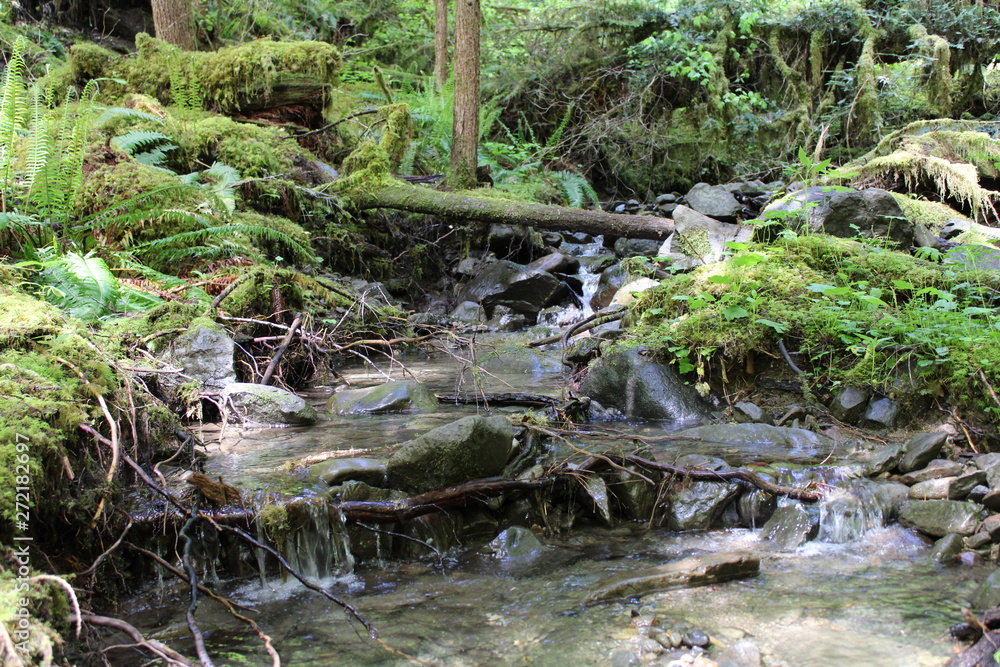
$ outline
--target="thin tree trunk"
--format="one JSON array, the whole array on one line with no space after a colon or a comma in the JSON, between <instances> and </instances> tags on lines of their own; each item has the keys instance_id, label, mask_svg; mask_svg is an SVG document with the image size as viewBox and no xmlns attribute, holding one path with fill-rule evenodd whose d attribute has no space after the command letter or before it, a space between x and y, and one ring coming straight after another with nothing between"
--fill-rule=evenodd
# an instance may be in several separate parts
<instances>
[{"instance_id":1,"label":"thin tree trunk","mask_svg":"<svg viewBox=\"0 0 1000 667\"><path fill-rule=\"evenodd\" d=\"M615 214L607 212L505 200L439 191L425 187L410 185L402 181L367 191L350 193L350 201L359 209L386 208L455 218L464 221L525 225L557 231L577 231L622 237L664 240L674 229L673 220L651 216Z\"/></svg>"},{"instance_id":2,"label":"thin tree trunk","mask_svg":"<svg viewBox=\"0 0 1000 667\"><path fill-rule=\"evenodd\" d=\"M453 189L464 189L476 187L477 181L476 170L478 162L480 47L480 0L456 0L455 8L454 93L454 112L450 167L450 172L447 179L448 186Z\"/></svg>"},{"instance_id":3,"label":"thin tree trunk","mask_svg":"<svg viewBox=\"0 0 1000 667\"><path fill-rule=\"evenodd\" d=\"M187 51L197 50L197 45L192 0L152 0L151 4L156 37Z\"/></svg>"},{"instance_id":4,"label":"thin tree trunk","mask_svg":"<svg viewBox=\"0 0 1000 667\"><path fill-rule=\"evenodd\" d=\"M447 81L448 69L447 47L448 43L448 0L435 0L435 64L434 68L435 76L435 87L438 92L442 91Z\"/></svg>"}]
</instances>

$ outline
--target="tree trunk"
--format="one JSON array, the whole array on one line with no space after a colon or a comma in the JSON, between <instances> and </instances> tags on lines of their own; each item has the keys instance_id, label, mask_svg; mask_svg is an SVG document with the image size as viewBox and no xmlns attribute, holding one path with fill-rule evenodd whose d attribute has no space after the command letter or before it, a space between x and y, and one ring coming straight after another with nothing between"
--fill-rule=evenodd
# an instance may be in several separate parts
<instances>
[{"instance_id":1,"label":"tree trunk","mask_svg":"<svg viewBox=\"0 0 1000 667\"><path fill-rule=\"evenodd\" d=\"M152 0L152 10L156 37L187 51L197 50L197 45L192 0Z\"/></svg>"},{"instance_id":2,"label":"tree trunk","mask_svg":"<svg viewBox=\"0 0 1000 667\"><path fill-rule=\"evenodd\" d=\"M435 0L435 62L434 69L436 90L440 93L443 89L447 81L448 69L447 51L448 39L448 0Z\"/></svg>"},{"instance_id":3,"label":"tree trunk","mask_svg":"<svg viewBox=\"0 0 1000 667\"><path fill-rule=\"evenodd\" d=\"M628 215L467 195L440 191L399 182L364 192L350 193L350 200L360 209L385 208L491 223L526 225L556 231L576 231L622 237L663 240L674 231L673 220L651 216Z\"/></svg>"},{"instance_id":4,"label":"tree trunk","mask_svg":"<svg viewBox=\"0 0 1000 667\"><path fill-rule=\"evenodd\" d=\"M456 0L455 7L454 96L453 132L449 175L446 180L451 189L466 189L475 187L477 183L476 171L478 163L480 50L480 0Z\"/></svg>"}]
</instances>

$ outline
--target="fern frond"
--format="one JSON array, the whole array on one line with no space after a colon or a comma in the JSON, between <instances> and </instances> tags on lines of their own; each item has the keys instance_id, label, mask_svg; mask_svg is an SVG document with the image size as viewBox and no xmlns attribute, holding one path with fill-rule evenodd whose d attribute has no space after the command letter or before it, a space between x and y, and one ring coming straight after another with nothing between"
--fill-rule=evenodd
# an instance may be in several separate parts
<instances>
[{"instance_id":1,"label":"fern frond","mask_svg":"<svg viewBox=\"0 0 1000 667\"><path fill-rule=\"evenodd\" d=\"M27 46L27 40L20 36L16 41L3 77L2 94L0 98L0 189L6 189L11 180L14 155L14 142L18 132L26 125L26 100L27 92L23 77L25 66L23 54Z\"/></svg>"},{"instance_id":2,"label":"fern frond","mask_svg":"<svg viewBox=\"0 0 1000 667\"><path fill-rule=\"evenodd\" d=\"M111 139L110 143L121 150L126 152L133 156L137 153L141 153L155 147L163 147L163 144L170 144L170 148L175 148L177 147L169 143L172 141L170 137L162 133L154 131L147 131L135 130Z\"/></svg>"},{"instance_id":3,"label":"fern frond","mask_svg":"<svg viewBox=\"0 0 1000 667\"><path fill-rule=\"evenodd\" d=\"M587 180L582 175L567 171L557 171L549 173L563 191L564 195L569 206L581 208L588 204L599 204L599 198L597 193Z\"/></svg>"},{"instance_id":4,"label":"fern frond","mask_svg":"<svg viewBox=\"0 0 1000 667\"><path fill-rule=\"evenodd\" d=\"M221 247L233 253L243 253L259 257L259 252L255 252L249 244L242 243L241 239L260 241L281 245L287 249L295 261L301 264L311 263L317 261L313 251L288 234L266 226L236 223L237 224L219 225L182 233L161 239L157 239L137 246L133 249L136 255L143 257L155 256L158 261L166 260L173 261L193 258L218 257L217 253Z\"/></svg>"},{"instance_id":5,"label":"fern frond","mask_svg":"<svg viewBox=\"0 0 1000 667\"><path fill-rule=\"evenodd\" d=\"M84 255L76 253L68 253L54 260L43 263L38 283L43 288L42 293L43 298L73 316L86 321L92 321L110 314L121 296L118 282L103 259L91 253Z\"/></svg>"}]
</instances>

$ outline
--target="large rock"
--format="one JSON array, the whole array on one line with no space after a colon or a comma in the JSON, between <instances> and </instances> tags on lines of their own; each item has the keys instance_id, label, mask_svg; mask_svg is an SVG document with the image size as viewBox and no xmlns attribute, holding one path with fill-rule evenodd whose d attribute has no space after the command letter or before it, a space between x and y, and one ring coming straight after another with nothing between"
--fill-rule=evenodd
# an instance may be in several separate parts
<instances>
[{"instance_id":1,"label":"large rock","mask_svg":"<svg viewBox=\"0 0 1000 667\"><path fill-rule=\"evenodd\" d=\"M488 317L492 316L493 309L499 305L507 306L516 312L533 315L543 308L558 302L565 292L565 288L557 278L546 272L504 260L489 264L479 271L476 275L460 292L458 300L480 303L486 309Z\"/></svg>"},{"instance_id":2,"label":"large rock","mask_svg":"<svg viewBox=\"0 0 1000 667\"><path fill-rule=\"evenodd\" d=\"M416 381L391 381L380 385L359 389L342 391L331 396L327 403L328 410L336 414L378 414L434 410L439 405L436 397L428 388Z\"/></svg>"},{"instance_id":3,"label":"large rock","mask_svg":"<svg viewBox=\"0 0 1000 667\"><path fill-rule=\"evenodd\" d=\"M222 395L242 416L245 422L264 424L308 425L317 421L316 410L302 398L281 388L257 384L232 382L222 389Z\"/></svg>"},{"instance_id":4,"label":"large rock","mask_svg":"<svg viewBox=\"0 0 1000 667\"><path fill-rule=\"evenodd\" d=\"M658 567L616 576L601 582L596 590L586 597L584 604L616 599L640 597L649 593L666 590L716 584L735 579L756 576L759 572L759 558L747 553L734 552L707 554L689 557Z\"/></svg>"},{"instance_id":5,"label":"large rock","mask_svg":"<svg viewBox=\"0 0 1000 667\"><path fill-rule=\"evenodd\" d=\"M846 238L887 239L904 248L913 245L914 229L890 192L873 188L861 191L849 190L834 186L819 186L807 188L775 202L766 207L763 218L784 217L787 225L800 228L805 220L809 230Z\"/></svg>"},{"instance_id":6,"label":"large rock","mask_svg":"<svg viewBox=\"0 0 1000 667\"><path fill-rule=\"evenodd\" d=\"M726 187L721 185L710 185L706 183L698 183L689 190L684 199L687 206L697 212L724 222L734 222L742 211L743 207Z\"/></svg>"},{"instance_id":7,"label":"large rock","mask_svg":"<svg viewBox=\"0 0 1000 667\"><path fill-rule=\"evenodd\" d=\"M913 500L903 506L899 516L900 523L932 537L942 537L950 533L961 535L970 535L974 533L982 514L982 507L974 503L946 500Z\"/></svg>"},{"instance_id":8,"label":"large rock","mask_svg":"<svg viewBox=\"0 0 1000 667\"><path fill-rule=\"evenodd\" d=\"M184 375L200 382L207 388L220 389L236 381L234 358L235 341L222 330L206 319L200 321L205 323L199 326L196 319L186 332L177 337L172 343L167 355L169 362L183 370Z\"/></svg>"},{"instance_id":9,"label":"large rock","mask_svg":"<svg viewBox=\"0 0 1000 667\"><path fill-rule=\"evenodd\" d=\"M673 486L669 495L665 518L666 527L671 530L705 530L710 529L726 508L742 492L742 485L730 482L696 481ZM696 455L684 455L675 460L677 467L719 471L728 469L728 465L720 459Z\"/></svg>"},{"instance_id":10,"label":"large rock","mask_svg":"<svg viewBox=\"0 0 1000 667\"><path fill-rule=\"evenodd\" d=\"M603 270L599 279L596 291L590 302L591 308L596 312L610 305L615 295L618 291L628 280L628 276L621 264L616 264Z\"/></svg>"},{"instance_id":11,"label":"large rock","mask_svg":"<svg viewBox=\"0 0 1000 667\"><path fill-rule=\"evenodd\" d=\"M674 253L683 253L693 260L693 266L720 261L726 252L732 252L724 245L729 242L744 242L749 241L753 233L751 228L739 225L721 222L684 206L678 206L673 213L675 231L662 245L657 254L664 256Z\"/></svg>"},{"instance_id":12,"label":"large rock","mask_svg":"<svg viewBox=\"0 0 1000 667\"><path fill-rule=\"evenodd\" d=\"M391 486L419 493L449 486L473 479L497 476L504 470L512 448L513 430L506 418L498 416L491 417L469 416L432 430L405 444L389 458L387 465L387 479Z\"/></svg>"},{"instance_id":13,"label":"large rock","mask_svg":"<svg viewBox=\"0 0 1000 667\"><path fill-rule=\"evenodd\" d=\"M710 408L693 387L684 383L671 367L647 360L635 349L613 351L600 359L592 366L580 389L580 393L596 400L603 405L617 408L629 417L644 419L660 419L681 420L708 419Z\"/></svg>"}]
</instances>

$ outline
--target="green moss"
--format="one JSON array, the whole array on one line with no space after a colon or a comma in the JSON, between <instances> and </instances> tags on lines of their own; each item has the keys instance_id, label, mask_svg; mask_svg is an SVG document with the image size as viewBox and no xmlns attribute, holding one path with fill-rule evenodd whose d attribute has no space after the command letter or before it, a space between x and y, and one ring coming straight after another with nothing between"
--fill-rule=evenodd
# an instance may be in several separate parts
<instances>
[{"instance_id":1,"label":"green moss","mask_svg":"<svg viewBox=\"0 0 1000 667\"><path fill-rule=\"evenodd\" d=\"M636 340L688 370L730 368L759 350L778 357L775 340L782 339L802 353L798 360L817 384L851 383L908 400L915 398L912 391L901 389L900 375L919 377L922 392L948 391L958 402L983 410L996 407L978 379L982 371L992 384L1000 380L1000 338L992 324L1000 314L988 304L996 277L985 279L896 252L868 247L851 240L815 235L786 240L772 246L751 248L724 261L663 281L660 286L644 294L631 311L629 321Z\"/></svg>"},{"instance_id":2,"label":"green moss","mask_svg":"<svg viewBox=\"0 0 1000 667\"><path fill-rule=\"evenodd\" d=\"M955 218L968 220L967 216L944 203L914 198L901 193L893 193L894 198L910 222L922 224L932 230L937 231L950 219Z\"/></svg>"}]
</instances>

